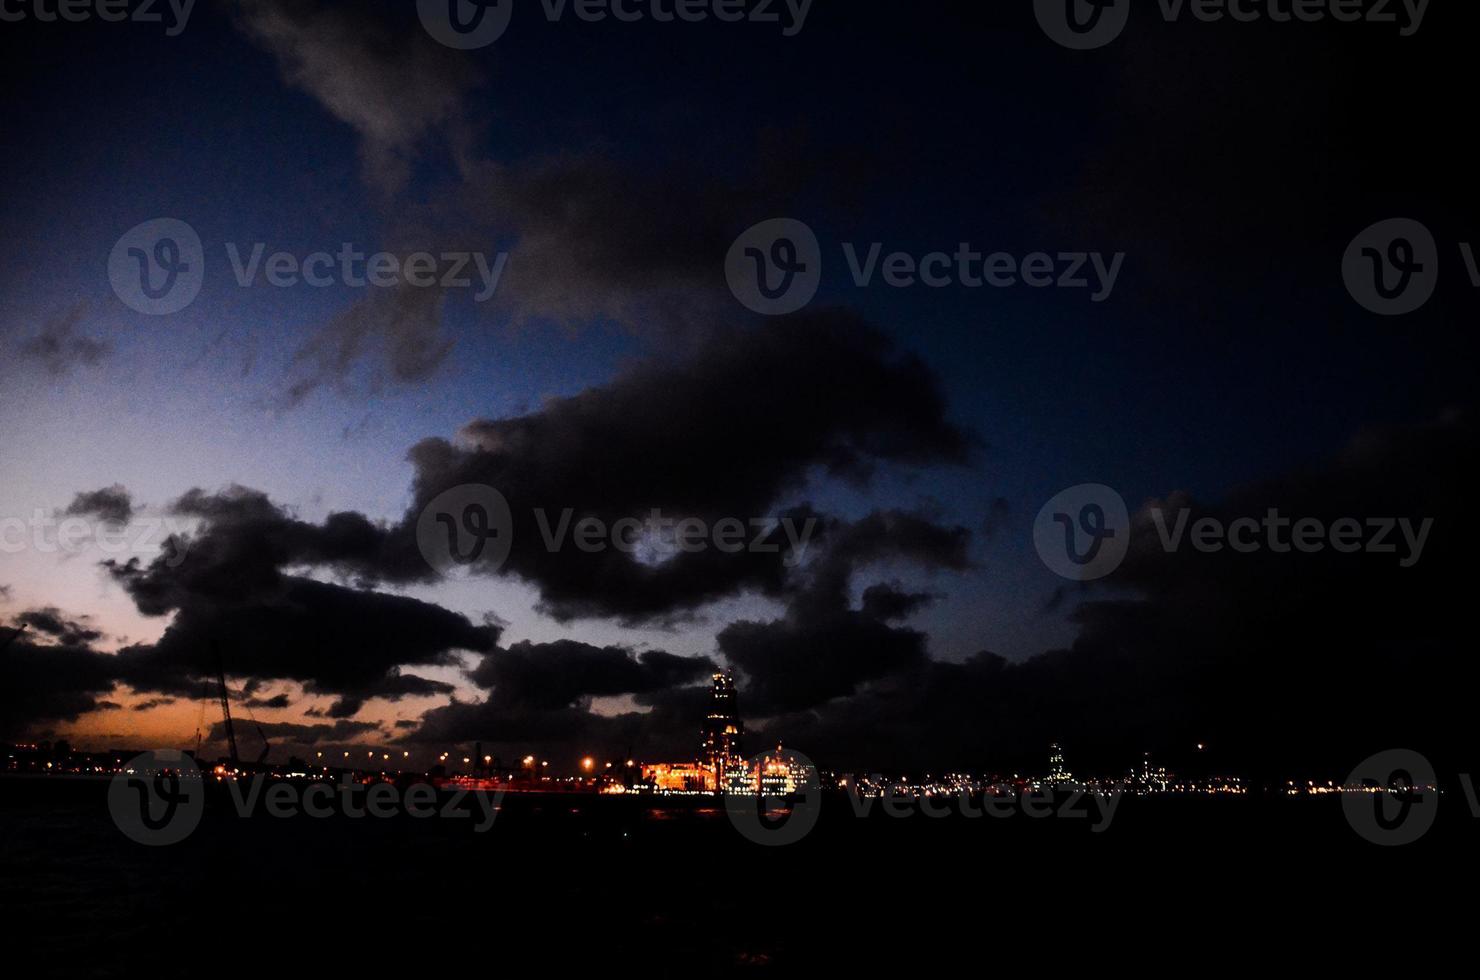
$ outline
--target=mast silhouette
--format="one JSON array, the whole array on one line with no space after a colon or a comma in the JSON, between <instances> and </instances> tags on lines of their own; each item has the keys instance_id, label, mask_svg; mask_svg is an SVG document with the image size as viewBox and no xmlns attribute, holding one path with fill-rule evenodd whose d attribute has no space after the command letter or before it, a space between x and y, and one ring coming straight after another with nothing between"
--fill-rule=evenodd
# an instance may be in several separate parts
<instances>
[{"instance_id":1,"label":"mast silhouette","mask_svg":"<svg viewBox=\"0 0 1480 980\"><path fill-rule=\"evenodd\" d=\"M224 723L229 749L230 758L234 768L240 768L240 761L232 717L229 702L229 696L224 675L224 665L218 648L217 653L217 676L219 687L219 695L224 717Z\"/></svg>"}]
</instances>

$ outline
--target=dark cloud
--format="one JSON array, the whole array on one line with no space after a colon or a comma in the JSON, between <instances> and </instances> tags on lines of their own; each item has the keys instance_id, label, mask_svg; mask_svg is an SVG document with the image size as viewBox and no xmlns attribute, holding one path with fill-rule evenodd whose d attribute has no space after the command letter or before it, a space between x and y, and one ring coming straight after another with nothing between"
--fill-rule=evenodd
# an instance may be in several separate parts
<instances>
[{"instance_id":1,"label":"dark cloud","mask_svg":"<svg viewBox=\"0 0 1480 980\"><path fill-rule=\"evenodd\" d=\"M892 627L863 613L843 609L826 616L805 617L795 616L768 623L738 622L725 627L718 640L725 657L744 672L746 703L759 714L767 715L819 705L836 698L854 694L863 684L923 665L927 659L925 634L909 629Z\"/></svg>"},{"instance_id":2,"label":"dark cloud","mask_svg":"<svg viewBox=\"0 0 1480 980\"><path fill-rule=\"evenodd\" d=\"M1227 33L1184 16L1179 23L1129 30L1094 61L1061 56L1038 68L1052 84L1083 96L1084 118L1096 136L1066 148L1070 168L1037 202L1049 233L1066 240L1113 242L1128 253L1127 269L1158 271L1155 275L1126 275L1116 301L1137 302L1199 322L1221 351L1227 335L1256 350L1264 328L1277 339L1291 312L1286 306L1281 323L1271 323L1249 282L1270 284L1293 304L1308 300L1288 291L1311 289L1311 255L1337 255L1363 226L1396 213L1440 221L1455 212L1447 189L1467 180L1463 134L1441 123L1442 107L1413 103L1410 92L1362 72L1374 58L1384 58L1399 77L1422 77L1428 91L1453 91L1465 84L1462 69L1439 49L1445 30L1424 30L1396 48L1379 32L1352 33L1335 21L1261 34L1257 43L1229 44ZM1416 158L1429 162L1427 181L1397 180ZM1473 29L1473 14L1456 8L1449 29L1461 33ZM1328 173L1318 190L1292 174ZM1326 280L1334 302L1345 302L1338 275ZM1383 120L1385 139L1372 140L1373 120ZM1210 193L1209 188L1232 188L1238 193Z\"/></svg>"},{"instance_id":3,"label":"dark cloud","mask_svg":"<svg viewBox=\"0 0 1480 980\"><path fill-rule=\"evenodd\" d=\"M21 358L37 362L52 376L59 377L69 374L73 368L96 365L111 352L111 347L105 342L80 334L77 329L87 309L86 305L79 303L68 310L47 320L35 335L22 341L18 352Z\"/></svg>"},{"instance_id":4,"label":"dark cloud","mask_svg":"<svg viewBox=\"0 0 1480 980\"><path fill-rule=\"evenodd\" d=\"M31 624L33 632L20 634L0 652L0 737L18 738L27 734L34 725L75 720L85 714L101 709L116 685L116 669L112 658L93 649L81 636L74 622L53 610L36 610L25 614L15 622ZM35 633L43 633L46 642L35 642Z\"/></svg>"},{"instance_id":5,"label":"dark cloud","mask_svg":"<svg viewBox=\"0 0 1480 980\"><path fill-rule=\"evenodd\" d=\"M1130 557L1107 582L1132 598L1112 598L1093 588L1074 614L1081 631L1073 646L1014 664L987 652L959 664L901 655L901 668L850 697L774 719L770 728L804 750L854 765L996 765L1044 770L1048 742L1061 741L1083 765L1111 772L1148 750L1195 765L1188 752L1198 741L1217 747L1230 767L1278 776L1326 772L1338 777L1371 752L1403 744L1460 766L1477 669L1455 648L1454 637L1466 635L1469 581L1466 478L1480 454L1474 426L1467 418L1451 417L1437 423L1366 433L1339 456L1295 474L1239 489L1215 504L1176 498L1191 508L1191 518L1263 518L1273 506L1284 516L1322 519L1394 517L1436 520L1421 561L1404 569L1398 553L1201 553L1186 545L1171 553L1162 548L1147 505L1137 514Z\"/></svg>"},{"instance_id":6,"label":"dark cloud","mask_svg":"<svg viewBox=\"0 0 1480 980\"><path fill-rule=\"evenodd\" d=\"M137 690L189 697L220 665L232 677L297 681L307 693L335 696L323 713L336 720L352 717L371 699L450 695L452 686L415 675L416 666L459 665L459 651L487 654L471 676L487 687L502 731L518 716L537 727L576 730L588 714L585 699L618 694L661 700L710 669L708 661L572 643L496 648L500 628L377 587L434 579L414 540L421 507L444 489L468 483L491 483L511 500L517 545L504 570L538 585L544 608L559 617L602 616L638 621L688 614L707 603L748 590L789 600L793 644L812 642L833 628L861 646L839 692L924 655L921 636L885 625L923 604L924 598L875 588L861 613L846 609L851 575L871 562L900 560L938 568L964 569L967 531L938 527L920 515L884 511L855 522L838 522L803 506L779 509L818 472L864 484L878 465L924 466L965 461L972 439L946 420L943 398L924 364L897 351L881 333L846 313L827 312L789 318L711 341L689 356L634 367L616 380L519 417L472 423L460 445L432 439L413 448L416 502L399 525L378 524L356 513L333 513L321 523L302 521L258 491L234 486L218 492L192 489L168 508L198 523L153 561L103 562L145 615L174 617L158 642L120 651L114 673ZM595 515L612 527L624 518L700 519L711 527L730 517L767 547L730 554L715 548L658 558L544 546L537 510L554 526L568 507L575 519ZM788 706L812 702L816 689L787 693L786 671L777 666L777 679L760 700ZM126 492L113 488L77 497L78 510L126 506ZM779 516L810 536L804 549L774 525ZM736 641L736 659L761 675L760 656ZM334 583L308 577L314 571L331 573Z\"/></svg>"},{"instance_id":7,"label":"dark cloud","mask_svg":"<svg viewBox=\"0 0 1480 980\"><path fill-rule=\"evenodd\" d=\"M102 633L86 625L84 616L81 620L70 619L54 606L24 611L15 617L14 623L27 626L37 633L43 634L51 640L64 646L86 647L102 638Z\"/></svg>"},{"instance_id":8,"label":"dark cloud","mask_svg":"<svg viewBox=\"0 0 1480 980\"><path fill-rule=\"evenodd\" d=\"M609 384L551 402L535 414L469 424L461 446L433 438L414 447L417 509L448 488L466 484L491 484L509 500L514 517L514 549L503 568L539 586L544 610L557 617L614 616L636 621L688 610L743 589L780 595L795 557L785 549L725 554L714 547L651 564L613 547L591 554L570 546L547 549L536 511L546 514L545 528L552 528L567 508L575 521L592 516L611 528L624 519L646 520L656 508L668 519L697 518L713 528L719 521L787 516L798 529L820 516L806 507L778 513L786 496L800 492L814 471L865 483L879 463L916 466L965 462L972 439L946 419L944 398L925 364L896 350L880 332L845 312L824 312L779 319L759 328L715 338L690 358L637 366Z\"/></svg>"},{"instance_id":9,"label":"dark cloud","mask_svg":"<svg viewBox=\"0 0 1480 980\"><path fill-rule=\"evenodd\" d=\"M64 513L69 516L93 516L105 521L120 523L127 523L133 515L134 511L131 495L122 485L116 484L108 487L76 494Z\"/></svg>"},{"instance_id":10,"label":"dark cloud","mask_svg":"<svg viewBox=\"0 0 1480 980\"><path fill-rule=\"evenodd\" d=\"M742 177L722 178L708 171L673 168L628 160L606 149L504 162L481 160L465 167L456 212L463 221L512 236L509 269L500 284L499 303L522 319L545 318L572 325L608 318L632 328L669 337L695 333L717 318L734 314L724 277L724 260L734 238L761 219L790 211L799 188L829 169L821 159L800 150L788 156L784 172L755 165L741 169Z\"/></svg>"},{"instance_id":11,"label":"dark cloud","mask_svg":"<svg viewBox=\"0 0 1480 980\"><path fill-rule=\"evenodd\" d=\"M679 656L656 650L637 652L617 646L598 647L568 639L542 644L523 642L489 653L471 674L477 684L492 689L483 703L453 703L427 712L412 739L442 744L478 740L495 751L514 756L535 745L542 752L558 752L622 754L639 746L654 753L680 752L679 758L693 754L708 687L690 685L712 673L716 665L708 658ZM629 695L638 708L615 715L592 711L593 698Z\"/></svg>"},{"instance_id":12,"label":"dark cloud","mask_svg":"<svg viewBox=\"0 0 1480 980\"><path fill-rule=\"evenodd\" d=\"M841 523L830 531L828 550L808 569L809 581L793 595L783 618L766 623L740 621L727 626L718 634L719 651L745 674L747 704L759 714L768 715L812 707L856 693L868 683L925 665L929 657L924 633L888 624L923 606L929 596L906 593L895 585L877 584L865 589L861 610L850 608L851 585L856 576L878 561L904 562L930 570L962 571L968 568L967 547L970 536L967 529L942 527L920 513L878 512L853 523Z\"/></svg>"},{"instance_id":13,"label":"dark cloud","mask_svg":"<svg viewBox=\"0 0 1480 980\"><path fill-rule=\"evenodd\" d=\"M598 647L572 640L535 644L525 641L488 653L469 676L481 687L491 688L490 703L501 708L560 709L594 696L645 694L692 682L714 671L713 663L705 659L682 657L656 650L637 653L618 647Z\"/></svg>"},{"instance_id":14,"label":"dark cloud","mask_svg":"<svg viewBox=\"0 0 1480 980\"><path fill-rule=\"evenodd\" d=\"M291 707L292 702L288 694L280 693L266 698L249 698L244 701L245 706L255 708L280 709Z\"/></svg>"},{"instance_id":15,"label":"dark cloud","mask_svg":"<svg viewBox=\"0 0 1480 980\"><path fill-rule=\"evenodd\" d=\"M543 608L558 617L597 616L644 622L691 614L708 603L749 590L787 601L787 617L775 624L738 624L726 632L722 650L752 676L755 706L768 711L810 706L923 660L924 636L889 624L919 609L928 597L881 584L866 591L862 610L847 608L854 573L881 561L962 570L968 533L915 514L884 511L854 522L837 521L804 505L789 505L818 473L864 485L878 466L921 467L965 462L973 440L946 419L944 400L930 371L856 316L834 311L793 316L710 339L688 354L635 366L611 382L514 418L472 422L458 444L430 439L413 448L415 502L398 524L380 524L352 512L309 523L248 487L188 491L167 509L197 523L152 561L103 562L144 615L173 617L159 641L122 649L105 673L141 692L189 698L221 666L230 677L251 679L243 698L266 706L256 692L267 679L298 682L305 694L333 696L322 715L350 719L370 700L452 695L452 685L415 675L417 666L459 666L461 651L485 654L470 676L491 691L482 705L451 704L428 714L420 739L466 733L493 739L541 732L577 741L589 734L666 743L695 725L687 688L714 666L709 660L569 642L498 648L499 628L379 588L435 579L415 541L421 507L446 488L472 483L492 484L512 503L516 547L502 570L538 586ZM733 518L765 548L652 556L545 546L536 510L554 527L568 507L574 520L697 519L712 527ZM74 511L124 513L130 506L126 491L117 487L77 495ZM631 697L641 709L614 716L591 710L592 698ZM804 548L774 525L778 517L808 535Z\"/></svg>"},{"instance_id":16,"label":"dark cloud","mask_svg":"<svg viewBox=\"0 0 1480 980\"><path fill-rule=\"evenodd\" d=\"M260 492L235 485L215 494L193 489L170 506L175 513L202 521L195 534L171 540L165 554L145 568L136 559L128 563L108 562L104 564L125 587L143 614L158 616L201 600L226 604L279 594L286 582L285 567L327 567L365 584L381 580L411 581L431 574L409 536L393 536L358 513L331 513L321 525L299 521Z\"/></svg>"},{"instance_id":17,"label":"dark cloud","mask_svg":"<svg viewBox=\"0 0 1480 980\"><path fill-rule=\"evenodd\" d=\"M286 83L307 93L337 119L351 127L358 139L364 180L387 209L404 188L422 151L450 149L448 143L467 130L462 111L479 76L465 56L433 41L406 11L379 5L349 7L312 0L232 0L239 29L274 57ZM275 408L291 408L325 385L346 389L357 366L372 365L371 391L383 384L422 382L435 372L453 346L442 330L443 289L405 286L372 289L324 325L295 353L288 376L269 399ZM387 239L376 246L403 256L422 249L438 255L456 245L444 233L408 238L405 232L412 224L397 217L387 229Z\"/></svg>"},{"instance_id":18,"label":"dark cloud","mask_svg":"<svg viewBox=\"0 0 1480 980\"><path fill-rule=\"evenodd\" d=\"M448 693L448 685L400 674L403 666L457 665L457 651L481 651L490 648L498 633L488 627L474 625L464 616L411 598L284 576L273 591L226 600L210 594L192 593L180 598L175 618L156 645L128 647L118 654L123 674L135 688L188 695L196 688L196 680L214 673L218 658L228 676L292 680L302 683L307 692L343 695L342 713L370 698L398 699L411 694ZM153 573L127 568L115 570L127 590Z\"/></svg>"},{"instance_id":19,"label":"dark cloud","mask_svg":"<svg viewBox=\"0 0 1480 980\"><path fill-rule=\"evenodd\" d=\"M362 709L366 701L372 698L378 698L394 702L406 697L447 696L456 690L451 684L411 675L400 674L398 668L392 670L372 684L352 694L346 694L335 701L321 714L326 717L338 719L352 717ZM316 710L309 714L320 714Z\"/></svg>"},{"instance_id":20,"label":"dark cloud","mask_svg":"<svg viewBox=\"0 0 1480 980\"><path fill-rule=\"evenodd\" d=\"M443 336L441 316L446 292L439 287L420 287L403 284L396 287L374 288L335 316L295 352L288 377L273 400L275 408L294 408L321 387L336 386L346 390L355 367L366 360L378 366L368 384L373 392L387 383L405 384L424 381L433 376L453 347L451 339Z\"/></svg>"},{"instance_id":21,"label":"dark cloud","mask_svg":"<svg viewBox=\"0 0 1480 980\"><path fill-rule=\"evenodd\" d=\"M581 151L494 158L481 151L493 113L475 111L483 78L470 58L433 42L403 7L359 5L352 10L312 0L235 0L236 23L247 36L274 56L286 82L308 94L358 136L365 179L384 216L379 246L398 255L455 251L483 252L493 264L494 242L511 254L494 307L517 318L580 326L601 320L667 339L702 336L735 312L724 281L724 257L737 235L761 219L795 210L803 187L830 199L856 184L864 155L839 149L817 150L800 127L765 132L738 152L747 159L732 175L623 155L615 146L587 145ZM443 289L376 289L334 317L296 353L289 376L270 399L274 407L290 409L323 387L347 388L358 367L372 364L372 388L379 383L415 383L432 375L453 348L442 326ZM405 191L417 163L428 158L452 162L457 177L413 202ZM734 146L715 148L734 157Z\"/></svg>"},{"instance_id":22,"label":"dark cloud","mask_svg":"<svg viewBox=\"0 0 1480 980\"><path fill-rule=\"evenodd\" d=\"M888 621L906 619L932 603L936 597L932 594L906 591L898 582L872 584L866 588L862 596L862 611L871 618L881 621Z\"/></svg>"},{"instance_id":23,"label":"dark cloud","mask_svg":"<svg viewBox=\"0 0 1480 980\"><path fill-rule=\"evenodd\" d=\"M410 176L413 160L425 143L461 118L465 96L478 79L466 57L436 43L410 21L383 15L385 11L363 5L344 6L312 0L237 0L232 4L238 24L245 34L273 55L286 82L308 93L335 117L351 127L359 138L365 178L372 188L386 195L398 191Z\"/></svg>"},{"instance_id":24,"label":"dark cloud","mask_svg":"<svg viewBox=\"0 0 1480 980\"><path fill-rule=\"evenodd\" d=\"M709 699L708 685L676 688L635 697L638 709L615 714L597 713L582 706L545 710L528 709L500 710L486 702L472 703L454 702L426 713L414 734L407 735L409 741L437 745L462 744L480 740L486 751L509 761L533 752L567 766L587 754L612 759L634 756L643 759L693 759L698 751L702 719Z\"/></svg>"},{"instance_id":25,"label":"dark cloud","mask_svg":"<svg viewBox=\"0 0 1480 980\"><path fill-rule=\"evenodd\" d=\"M497 640L498 631L426 602L351 585L322 582L290 573L289 568L328 567L358 579L388 577L411 562L394 552L393 538L358 514L332 514L320 525L296 520L258 492L234 486L218 494L190 491L172 506L174 512L201 520L197 530L150 563L107 561L104 566L147 616L175 615L158 644L127 648L119 656L132 684L142 689L189 695L195 679L213 674L219 661L230 676L300 681L309 693L341 694L344 713L370 699L449 692L450 686L401 673L401 666L458 664L457 651L484 652Z\"/></svg>"}]
</instances>

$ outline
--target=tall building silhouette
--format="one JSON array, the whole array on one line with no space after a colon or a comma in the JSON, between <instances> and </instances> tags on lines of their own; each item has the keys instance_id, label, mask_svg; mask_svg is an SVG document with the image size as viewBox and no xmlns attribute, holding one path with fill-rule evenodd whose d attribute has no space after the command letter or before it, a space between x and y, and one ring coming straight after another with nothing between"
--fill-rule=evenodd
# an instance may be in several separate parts
<instances>
[{"instance_id":1,"label":"tall building silhouette","mask_svg":"<svg viewBox=\"0 0 1480 980\"><path fill-rule=\"evenodd\" d=\"M1068 783L1073 781L1073 776L1066 767L1061 747L1058 743L1052 743L1050 747L1050 772L1046 782L1054 784Z\"/></svg>"},{"instance_id":2,"label":"tall building silhouette","mask_svg":"<svg viewBox=\"0 0 1480 980\"><path fill-rule=\"evenodd\" d=\"M716 774L716 785L723 785L725 775L732 767L745 764L742 752L743 725L739 716L734 678L730 671L714 673L710 708L705 720L703 732L703 760Z\"/></svg>"}]
</instances>

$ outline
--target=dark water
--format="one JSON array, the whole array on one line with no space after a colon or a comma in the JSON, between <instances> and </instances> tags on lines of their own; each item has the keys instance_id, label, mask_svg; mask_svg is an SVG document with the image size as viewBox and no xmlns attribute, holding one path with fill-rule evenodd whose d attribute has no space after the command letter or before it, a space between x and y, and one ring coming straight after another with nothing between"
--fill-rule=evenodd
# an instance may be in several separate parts
<instances>
[{"instance_id":1,"label":"dark water","mask_svg":"<svg viewBox=\"0 0 1480 980\"><path fill-rule=\"evenodd\" d=\"M922 968L1052 969L1297 964L1338 970L1390 955L1422 954L1467 935L1468 886L1480 827L1460 801L1447 798L1433 830L1414 845L1384 849L1357 838L1334 798L1125 799L1106 831L1094 833L1093 820L1002 818L856 816L845 797L827 798L814 831L794 846L763 848L740 836L722 807L705 800L656 811L637 799L507 796L490 832L474 833L472 819L239 818L223 794L212 795L196 833L175 846L149 849L122 836L108 814L105 783L0 779L0 908L7 947L33 950L41 967L29 975L116 976L262 973L285 976L542 967L551 970L635 966L647 975L814 972L822 968L912 963Z\"/></svg>"}]
</instances>

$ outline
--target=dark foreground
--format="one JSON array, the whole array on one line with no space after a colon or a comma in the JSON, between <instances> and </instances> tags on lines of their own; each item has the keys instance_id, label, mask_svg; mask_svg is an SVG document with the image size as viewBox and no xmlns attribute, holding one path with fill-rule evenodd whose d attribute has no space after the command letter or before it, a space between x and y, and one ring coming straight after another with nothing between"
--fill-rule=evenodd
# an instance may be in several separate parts
<instances>
[{"instance_id":1,"label":"dark foreground","mask_svg":"<svg viewBox=\"0 0 1480 980\"><path fill-rule=\"evenodd\" d=\"M1093 832L1094 819L925 817L856 816L845 797L826 798L816 830L789 847L760 847L737 832L722 806L700 799L659 810L635 798L506 796L491 831L474 833L475 818L239 818L220 792L211 795L200 827L182 843L150 849L123 837L108 815L106 783L0 779L0 913L7 947L34 949L38 976L152 976L488 973L516 966L546 968L553 977L587 966L680 976L913 963L918 970L1073 971L1127 968L1268 968L1277 962L1341 969L1390 958L1421 960L1458 935L1480 825L1450 793L1431 832L1407 847L1375 847L1352 832L1335 798L1125 799L1107 830Z\"/></svg>"}]
</instances>

